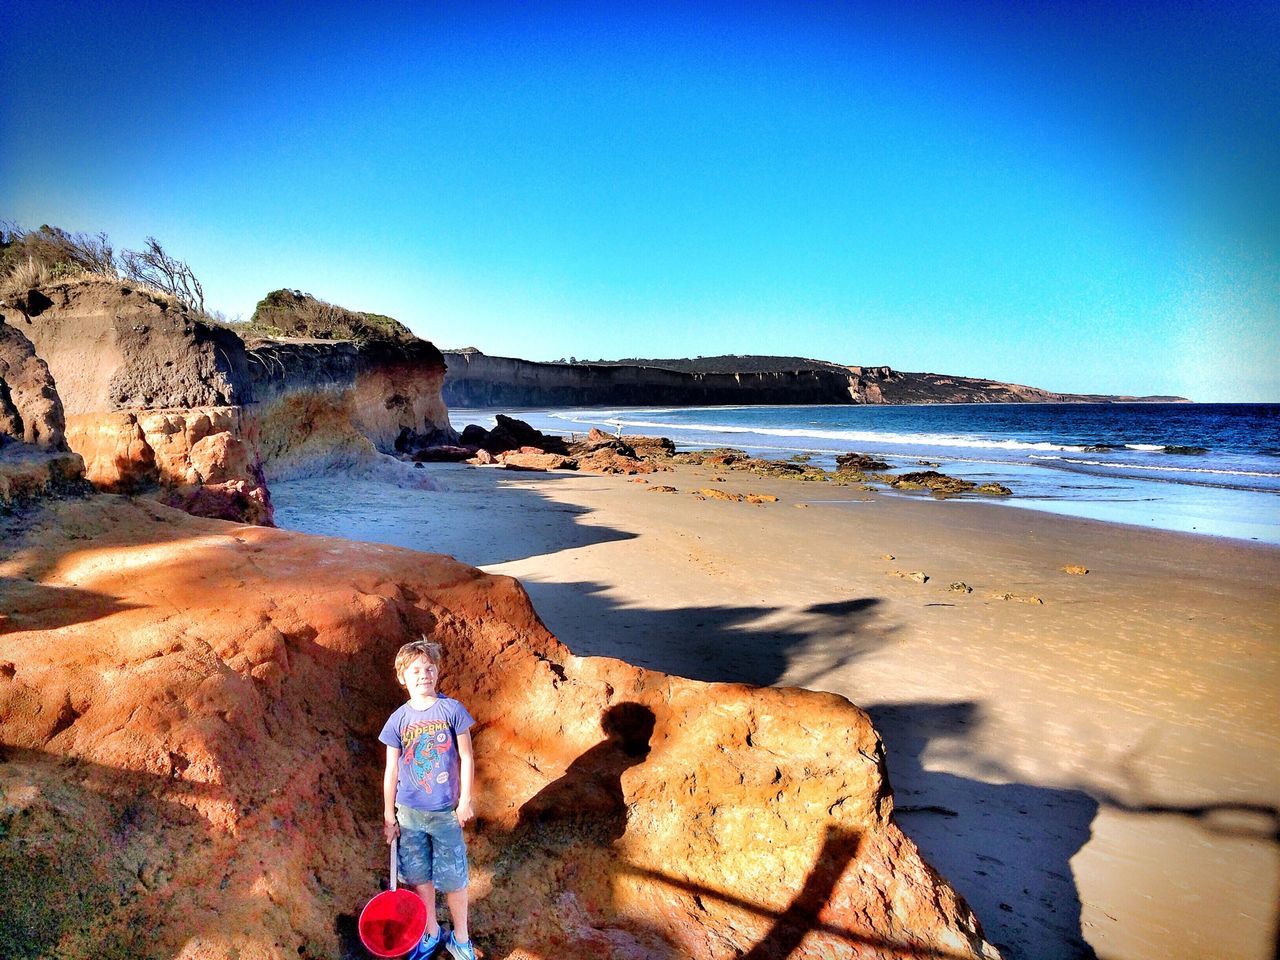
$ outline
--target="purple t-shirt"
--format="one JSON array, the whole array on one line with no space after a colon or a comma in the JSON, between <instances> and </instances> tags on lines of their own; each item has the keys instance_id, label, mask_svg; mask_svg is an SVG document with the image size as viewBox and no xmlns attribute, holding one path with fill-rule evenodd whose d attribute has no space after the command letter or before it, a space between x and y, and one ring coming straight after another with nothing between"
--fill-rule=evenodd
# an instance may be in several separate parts
<instances>
[{"instance_id":1,"label":"purple t-shirt","mask_svg":"<svg viewBox=\"0 0 1280 960\"><path fill-rule=\"evenodd\" d=\"M457 736L468 731L474 722L464 706L455 699L442 696L427 710L417 710L406 702L389 717L378 738L383 744L401 750L396 797L396 804L426 811L452 810L456 808L460 790L460 763L457 747Z\"/></svg>"}]
</instances>

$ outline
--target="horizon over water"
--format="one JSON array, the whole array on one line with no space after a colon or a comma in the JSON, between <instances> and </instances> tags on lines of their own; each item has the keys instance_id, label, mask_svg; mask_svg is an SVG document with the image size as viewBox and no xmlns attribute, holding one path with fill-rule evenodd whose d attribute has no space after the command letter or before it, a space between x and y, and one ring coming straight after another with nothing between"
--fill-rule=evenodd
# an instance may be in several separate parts
<instances>
[{"instance_id":1,"label":"horizon over water","mask_svg":"<svg viewBox=\"0 0 1280 960\"><path fill-rule=\"evenodd\" d=\"M853 451L881 456L895 472L925 469L918 461L938 462L940 471L978 483L997 481L1013 489L1012 497L965 497L946 500L947 505L981 502L1033 509L1103 521L1280 545L1280 404L1113 403L1109 404L990 404L555 408L457 409L449 413L456 427L471 421L492 427L496 412L518 417L545 432L582 434L594 426L612 432L660 434L671 438L680 450L730 446L773 460L809 453L814 464L833 470L837 454Z\"/></svg>"}]
</instances>

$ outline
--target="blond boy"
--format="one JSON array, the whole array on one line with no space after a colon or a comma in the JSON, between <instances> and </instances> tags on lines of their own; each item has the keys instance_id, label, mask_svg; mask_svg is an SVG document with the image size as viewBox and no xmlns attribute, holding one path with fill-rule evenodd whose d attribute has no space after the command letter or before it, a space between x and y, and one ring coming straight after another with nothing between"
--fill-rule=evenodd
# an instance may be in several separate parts
<instances>
[{"instance_id":1,"label":"blond boy","mask_svg":"<svg viewBox=\"0 0 1280 960\"><path fill-rule=\"evenodd\" d=\"M409 960L426 960L441 942L441 931L436 915L436 889L443 891L454 926L443 943L454 960L476 960L468 928L468 871L463 826L474 817L472 806L473 759L470 729L474 721L462 704L437 692L441 654L440 646L424 639L402 645L395 659L395 674L410 698L389 717L378 738L387 748L383 785L385 837L388 843L399 836L398 868L406 883L414 887L427 906L427 926L422 940L409 955Z\"/></svg>"}]
</instances>

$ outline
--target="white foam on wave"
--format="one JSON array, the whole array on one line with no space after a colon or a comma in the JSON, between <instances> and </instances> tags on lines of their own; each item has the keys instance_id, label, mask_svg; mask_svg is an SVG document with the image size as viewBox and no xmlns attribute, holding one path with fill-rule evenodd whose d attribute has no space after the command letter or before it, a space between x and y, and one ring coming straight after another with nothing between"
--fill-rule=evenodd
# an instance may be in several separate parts
<instances>
[{"instance_id":1,"label":"white foam on wave","mask_svg":"<svg viewBox=\"0 0 1280 960\"><path fill-rule=\"evenodd\" d=\"M1058 444L1045 441L1032 442L1013 439L999 439L923 433L900 433L889 431L832 430L797 428L777 428L707 423L675 423L628 418L620 414L603 418L597 413L590 419L573 419L579 423L602 422L620 423L624 426L667 430L672 431L731 434L747 434L770 437L836 441L856 443L892 443L915 446L1072 452L1083 451L1081 446Z\"/></svg>"},{"instance_id":2,"label":"white foam on wave","mask_svg":"<svg viewBox=\"0 0 1280 960\"><path fill-rule=\"evenodd\" d=\"M1238 470L1180 465L1161 465L1142 463L1105 461L1066 457L1037 455L1031 454L1029 458L1035 460L1058 461L1066 463L1112 468L1162 472L1184 473L1191 474L1195 473L1280 479L1280 473L1274 472ZM1151 450L1163 450L1163 447L1152 447Z\"/></svg>"}]
</instances>

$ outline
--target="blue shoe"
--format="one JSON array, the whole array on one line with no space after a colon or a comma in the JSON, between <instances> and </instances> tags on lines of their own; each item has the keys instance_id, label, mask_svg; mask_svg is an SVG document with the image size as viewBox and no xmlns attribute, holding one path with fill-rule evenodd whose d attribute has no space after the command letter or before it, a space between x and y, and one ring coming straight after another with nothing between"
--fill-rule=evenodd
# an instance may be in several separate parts
<instances>
[{"instance_id":1,"label":"blue shoe","mask_svg":"<svg viewBox=\"0 0 1280 960\"><path fill-rule=\"evenodd\" d=\"M445 942L446 949L454 960L476 960L476 955L472 942L460 943L454 938L453 931L451 930Z\"/></svg>"},{"instance_id":2,"label":"blue shoe","mask_svg":"<svg viewBox=\"0 0 1280 960\"><path fill-rule=\"evenodd\" d=\"M428 960L440 944L442 931L439 927L434 934L424 933L422 939L407 956L406 960Z\"/></svg>"}]
</instances>

